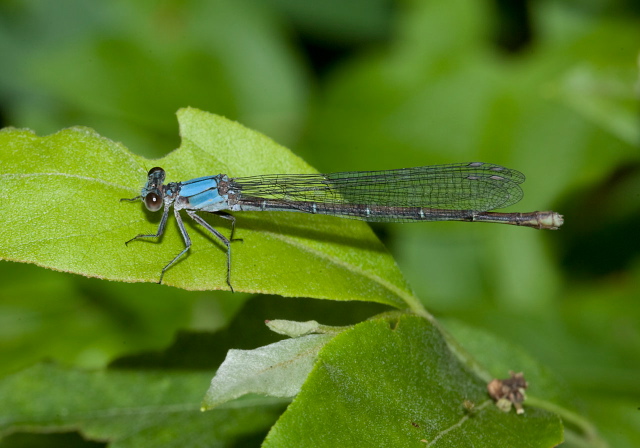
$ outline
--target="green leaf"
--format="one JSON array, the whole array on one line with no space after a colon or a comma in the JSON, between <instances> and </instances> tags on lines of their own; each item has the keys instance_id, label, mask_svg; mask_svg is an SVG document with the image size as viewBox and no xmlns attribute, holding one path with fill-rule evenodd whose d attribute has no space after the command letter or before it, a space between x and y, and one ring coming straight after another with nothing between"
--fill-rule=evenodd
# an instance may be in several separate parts
<instances>
[{"instance_id":1,"label":"green leaf","mask_svg":"<svg viewBox=\"0 0 640 448\"><path fill-rule=\"evenodd\" d=\"M256 393L276 397L291 397L295 396L306 379L314 364L319 350L334 336L330 335L308 335L297 338L287 339L252 350L230 350L227 356L214 377L203 401L202 410L211 409L225 402L249 393Z\"/></svg>"},{"instance_id":2,"label":"green leaf","mask_svg":"<svg viewBox=\"0 0 640 448\"><path fill-rule=\"evenodd\" d=\"M487 394L486 383L467 368L451 353L439 332L424 319L408 314L395 319L376 319L365 322L336 336L320 352L317 363L300 393L270 432L265 442L264 447L295 446L333 447L388 446L409 446L544 447L555 446L563 440L563 428L558 416L525 404L525 415L499 411Z\"/></svg>"},{"instance_id":3,"label":"green leaf","mask_svg":"<svg viewBox=\"0 0 640 448\"><path fill-rule=\"evenodd\" d=\"M257 399L239 401L235 407L220 408L208 413L200 413L198 401L211 373L188 373L140 371L103 371L92 373L46 365L39 365L0 380L0 394L3 404L0 414L0 435L23 431L44 433L78 430L87 440L110 441L112 447L131 447L158 446L169 447L192 446L217 446L234 440L241 436L262 431L269 427L280 411L282 402L272 399ZM194 440L198 440L200 445L194 445Z\"/></svg>"},{"instance_id":4,"label":"green leaf","mask_svg":"<svg viewBox=\"0 0 640 448\"><path fill-rule=\"evenodd\" d=\"M108 140L85 128L68 129L46 137L39 137L26 130L5 129L0 134L0 214L6 220L0 231L0 255L2 259L33 263L54 269L93 277L132 282L157 282L162 268L185 247L172 216L164 236L159 243L137 240L125 246L124 242L141 233L155 233L160 216L147 212L141 203L122 203L119 199L137 196L146 179L146 171L153 166L163 166L169 181L181 181L201 176L223 173L233 177L269 173L308 173L314 171L305 162L264 136L223 118L193 109L184 109L178 113L182 139L181 148L160 159L151 161L131 154L121 145ZM414 300L394 261L366 224L337 218L291 213L254 212L238 214L236 236L245 242L233 242L232 282L237 291L253 292L343 300L370 300L401 307ZM165 273L163 283L191 290L227 289L225 248L190 221L186 227L194 243L190 253ZM226 221L211 217L212 226L230 228Z\"/></svg>"}]
</instances>

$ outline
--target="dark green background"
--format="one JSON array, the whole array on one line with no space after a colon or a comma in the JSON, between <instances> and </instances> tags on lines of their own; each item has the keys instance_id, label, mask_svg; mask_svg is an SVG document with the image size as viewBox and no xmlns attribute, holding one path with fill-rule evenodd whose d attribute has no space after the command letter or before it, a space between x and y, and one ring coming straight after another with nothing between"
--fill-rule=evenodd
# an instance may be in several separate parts
<instances>
[{"instance_id":1,"label":"dark green background","mask_svg":"<svg viewBox=\"0 0 640 448\"><path fill-rule=\"evenodd\" d=\"M555 210L565 215L566 225L556 232L463 223L407 224L375 227L426 308L454 328L456 319L484 329L522 347L565 381L586 417L592 420L612 447L638 446L640 429L640 255L640 123L638 119L640 28L640 9L631 1L402 1L364 0L304 2L294 0L232 1L88 2L79 0L47 1L0 1L0 118L2 126L29 127L42 136L73 125L84 125L144 156L159 157L180 145L175 111L188 105L226 116L261 132L288 147L322 171L385 169L443 163L481 161L503 164L526 173L525 198L510 211ZM257 307L264 312L256 319L325 317L325 324L356 322L376 311L360 305L300 300L253 298L243 312L236 314L249 297L224 293L191 293L161 286L116 284L7 262L0 263L0 374L10 374L46 358L75 367L99 368L122 356L168 347L178 330L213 332ZM256 329L216 349L256 347L271 337ZM13 435L4 443L29 443L27 436ZM213 361L196 365L192 357L190 367L215 368Z\"/></svg>"}]
</instances>

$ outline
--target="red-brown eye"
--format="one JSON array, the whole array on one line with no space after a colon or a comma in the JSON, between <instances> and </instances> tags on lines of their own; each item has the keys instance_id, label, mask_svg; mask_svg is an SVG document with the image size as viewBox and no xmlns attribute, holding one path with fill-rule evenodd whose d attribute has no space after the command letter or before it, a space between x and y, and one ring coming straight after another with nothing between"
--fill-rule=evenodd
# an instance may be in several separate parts
<instances>
[{"instance_id":1,"label":"red-brown eye","mask_svg":"<svg viewBox=\"0 0 640 448\"><path fill-rule=\"evenodd\" d=\"M145 205L148 210L153 212L157 211L162 207L163 203L161 198L157 193L150 192L145 196L144 201Z\"/></svg>"}]
</instances>

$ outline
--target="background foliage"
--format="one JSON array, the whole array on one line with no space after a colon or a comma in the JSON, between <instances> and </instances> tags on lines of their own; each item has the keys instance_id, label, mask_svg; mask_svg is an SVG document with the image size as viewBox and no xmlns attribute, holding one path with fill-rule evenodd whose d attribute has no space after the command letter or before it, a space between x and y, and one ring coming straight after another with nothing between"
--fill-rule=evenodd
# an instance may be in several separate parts
<instances>
[{"instance_id":1,"label":"background foliage","mask_svg":"<svg viewBox=\"0 0 640 448\"><path fill-rule=\"evenodd\" d=\"M73 125L85 125L147 157L159 157L180 145L174 111L189 105L225 116L260 131L293 150L320 171L381 169L478 160L502 164L526 172L525 197L513 210L555 209L565 215L566 225L556 233L457 222L374 227L394 256L417 298L470 348L478 338L463 335L471 325L534 356L560 381L580 413L592 421L609 447L640 445L638 366L640 355L640 238L636 237L640 208L640 127L638 122L640 14L634 2L587 2L417 1L236 1L88 2L69 0L52 3L18 0L0 2L0 112L3 126L29 127L42 136ZM66 369L135 366L150 370L133 379L117 373L108 383L129 388L145 383L138 393L155 396L164 372L189 372L172 378L174 388L159 405L178 406L170 397L198 396L228 348L254 348L277 339L257 323L267 318L314 319L333 325L353 324L383 309L372 305L276 298L217 292L191 292L150 284L120 284L50 271L35 266L0 263L0 374L25 373L24 378L64 378L71 384L88 384L96 378L69 378L51 367L31 365L49 359ZM256 416L233 410L210 418L229 423L206 442L257 446L282 409L282 401L239 404ZM109 431L82 428L90 443L71 432L82 425L76 422L62 428L69 432L55 436L18 432L3 438L3 447L31 443L90 444L133 431L121 422L108 422ZM195 425L212 425L181 415Z\"/></svg>"}]
</instances>

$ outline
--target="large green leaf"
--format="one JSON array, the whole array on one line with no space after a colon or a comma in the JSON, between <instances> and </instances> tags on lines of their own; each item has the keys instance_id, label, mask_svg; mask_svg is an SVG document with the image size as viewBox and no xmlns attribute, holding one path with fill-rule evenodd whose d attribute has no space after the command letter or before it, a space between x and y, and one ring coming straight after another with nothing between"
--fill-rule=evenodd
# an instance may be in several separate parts
<instances>
[{"instance_id":1,"label":"large green leaf","mask_svg":"<svg viewBox=\"0 0 640 448\"><path fill-rule=\"evenodd\" d=\"M94 277L131 282L158 281L161 268L185 247L173 218L160 244L136 240L127 246L123 243L139 233L155 233L160 215L149 214L141 203L122 203L119 199L138 195L149 168L160 165L167 171L168 181L180 181L200 176L223 173L233 176L272 173L308 173L314 171L305 162L263 135L220 117L193 109L186 109L178 113L183 146L162 159L152 161L133 155L122 146L83 128L66 129L48 137L39 137L27 130L5 129L0 134L0 214L5 221L0 231L0 257ZM370 300L403 307L413 299L394 261L365 224L337 218L290 213L254 213L239 214L235 235L245 241L233 243L232 281L237 291L347 300ZM194 241L190 254L165 273L164 283L188 289L227 289L224 247L189 222L186 227ZM212 216L211 222L228 234L229 223Z\"/></svg>"},{"instance_id":2,"label":"large green leaf","mask_svg":"<svg viewBox=\"0 0 640 448\"><path fill-rule=\"evenodd\" d=\"M528 406L524 415L499 411L487 394L486 383L458 360L448 348L441 335L426 319L405 315L398 318L369 320L335 336L320 352L317 363L300 393L270 432L264 447L297 446L331 447L390 446L408 446L541 447L555 446L563 440L563 429L559 418L551 413Z\"/></svg>"}]
</instances>

